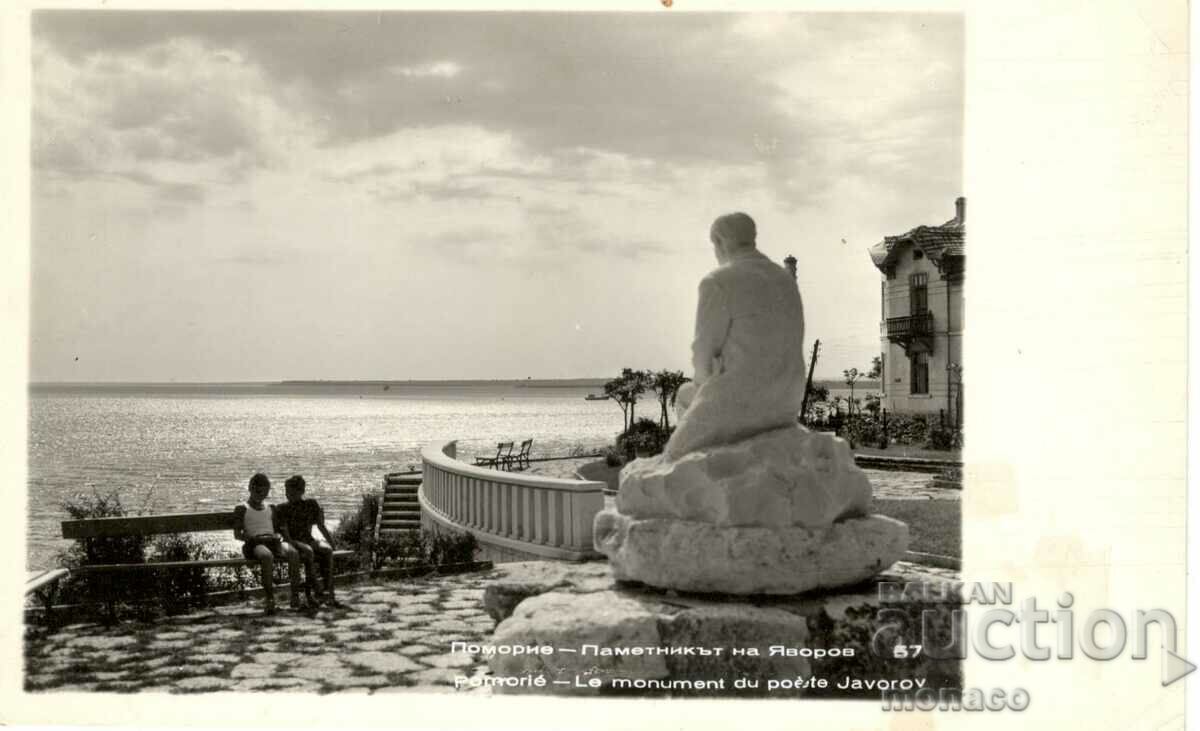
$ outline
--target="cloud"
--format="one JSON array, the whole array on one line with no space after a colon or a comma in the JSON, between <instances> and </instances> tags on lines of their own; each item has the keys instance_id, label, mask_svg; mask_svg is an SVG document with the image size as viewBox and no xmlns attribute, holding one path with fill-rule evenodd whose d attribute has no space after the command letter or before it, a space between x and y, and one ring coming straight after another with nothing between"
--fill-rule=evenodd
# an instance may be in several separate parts
<instances>
[{"instance_id":1,"label":"cloud","mask_svg":"<svg viewBox=\"0 0 1200 731\"><path fill-rule=\"evenodd\" d=\"M393 66L388 70L393 74L405 77L431 77L452 78L459 75L463 69L455 62L436 62L415 66Z\"/></svg>"}]
</instances>

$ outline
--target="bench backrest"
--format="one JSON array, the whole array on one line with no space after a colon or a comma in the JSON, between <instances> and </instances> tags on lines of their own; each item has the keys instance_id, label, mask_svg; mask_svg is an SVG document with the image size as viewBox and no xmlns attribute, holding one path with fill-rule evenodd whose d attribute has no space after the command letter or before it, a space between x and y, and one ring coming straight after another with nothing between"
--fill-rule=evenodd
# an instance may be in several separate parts
<instances>
[{"instance_id":1,"label":"bench backrest","mask_svg":"<svg viewBox=\"0 0 1200 731\"><path fill-rule=\"evenodd\" d=\"M520 455L525 456L529 454L534 439L530 439L522 441L521 446Z\"/></svg>"},{"instance_id":2,"label":"bench backrest","mask_svg":"<svg viewBox=\"0 0 1200 731\"><path fill-rule=\"evenodd\" d=\"M232 530L235 524L235 513L231 510L222 512L169 514L71 520L63 521L61 525L63 538L72 539L195 532L225 530Z\"/></svg>"}]
</instances>

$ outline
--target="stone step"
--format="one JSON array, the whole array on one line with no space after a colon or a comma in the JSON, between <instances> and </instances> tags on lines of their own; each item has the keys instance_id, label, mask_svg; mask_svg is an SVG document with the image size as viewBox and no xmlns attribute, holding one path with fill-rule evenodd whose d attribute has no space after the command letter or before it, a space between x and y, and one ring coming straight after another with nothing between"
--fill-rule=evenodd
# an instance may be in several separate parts
<instances>
[{"instance_id":1,"label":"stone step","mask_svg":"<svg viewBox=\"0 0 1200 731\"><path fill-rule=\"evenodd\" d=\"M385 524L381 523L380 527L380 531L397 530L419 530L421 526L419 521L407 521L403 522L387 523Z\"/></svg>"},{"instance_id":2,"label":"stone step","mask_svg":"<svg viewBox=\"0 0 1200 731\"><path fill-rule=\"evenodd\" d=\"M419 515L420 511L419 506L412 506L414 507L384 509L381 514L385 520L389 516L398 516Z\"/></svg>"},{"instance_id":3,"label":"stone step","mask_svg":"<svg viewBox=\"0 0 1200 731\"><path fill-rule=\"evenodd\" d=\"M422 481L422 474L387 474L384 479L384 484L389 486L392 485L419 485Z\"/></svg>"},{"instance_id":4,"label":"stone step","mask_svg":"<svg viewBox=\"0 0 1200 731\"><path fill-rule=\"evenodd\" d=\"M415 532L419 530L419 526L415 527L401 528L387 528L381 527L379 531L379 535L397 535Z\"/></svg>"},{"instance_id":5,"label":"stone step","mask_svg":"<svg viewBox=\"0 0 1200 731\"><path fill-rule=\"evenodd\" d=\"M384 487L384 495L395 494L415 494L419 491L420 485L388 485Z\"/></svg>"}]
</instances>

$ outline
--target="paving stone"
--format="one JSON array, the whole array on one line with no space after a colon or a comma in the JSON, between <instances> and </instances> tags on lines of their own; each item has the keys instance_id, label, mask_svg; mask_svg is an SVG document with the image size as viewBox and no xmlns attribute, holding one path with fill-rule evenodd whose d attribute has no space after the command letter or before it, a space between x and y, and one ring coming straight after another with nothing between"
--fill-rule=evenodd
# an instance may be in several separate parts
<instances>
[{"instance_id":1,"label":"paving stone","mask_svg":"<svg viewBox=\"0 0 1200 731\"><path fill-rule=\"evenodd\" d=\"M298 690L302 687L311 688L316 686L300 678L292 677L261 677L259 678L247 678L232 686L230 690L239 691L254 690L277 689L286 688L290 690Z\"/></svg>"},{"instance_id":2,"label":"paving stone","mask_svg":"<svg viewBox=\"0 0 1200 731\"><path fill-rule=\"evenodd\" d=\"M230 684L229 679L220 677L210 676L195 677L187 678L178 681L174 684L174 688L186 691L212 691L226 689Z\"/></svg>"},{"instance_id":3,"label":"paving stone","mask_svg":"<svg viewBox=\"0 0 1200 731\"><path fill-rule=\"evenodd\" d=\"M127 671L114 671L110 672L95 672L90 675L94 680L101 681L110 681L119 680L123 678L127 675Z\"/></svg>"},{"instance_id":4,"label":"paving stone","mask_svg":"<svg viewBox=\"0 0 1200 731\"><path fill-rule=\"evenodd\" d=\"M140 681L132 680L120 680L116 681L104 682L101 686L106 692L140 692L142 684Z\"/></svg>"},{"instance_id":5,"label":"paving stone","mask_svg":"<svg viewBox=\"0 0 1200 731\"><path fill-rule=\"evenodd\" d=\"M243 663L234 667L230 672L230 676L234 678L263 677L268 677L275 674L275 669L272 665L268 665L253 663Z\"/></svg>"},{"instance_id":6,"label":"paving stone","mask_svg":"<svg viewBox=\"0 0 1200 731\"><path fill-rule=\"evenodd\" d=\"M408 629L397 629L388 632L383 636L396 640L404 642L409 642L415 640L422 640L429 634L418 630Z\"/></svg>"},{"instance_id":7,"label":"paving stone","mask_svg":"<svg viewBox=\"0 0 1200 731\"><path fill-rule=\"evenodd\" d=\"M369 617L353 617L349 618L336 620L332 623L335 628L342 629L355 628L374 624L375 620Z\"/></svg>"},{"instance_id":8,"label":"paving stone","mask_svg":"<svg viewBox=\"0 0 1200 731\"><path fill-rule=\"evenodd\" d=\"M463 609L482 610L481 600L451 600L442 602L442 610Z\"/></svg>"},{"instance_id":9,"label":"paving stone","mask_svg":"<svg viewBox=\"0 0 1200 731\"><path fill-rule=\"evenodd\" d=\"M393 610L393 605L385 602L374 603L368 602L355 604L355 608L363 612L368 612L375 613L389 611Z\"/></svg>"},{"instance_id":10,"label":"paving stone","mask_svg":"<svg viewBox=\"0 0 1200 731\"><path fill-rule=\"evenodd\" d=\"M437 653L439 651L426 645L418 644L414 644L399 648L398 651L402 654L409 656L417 656Z\"/></svg>"},{"instance_id":11,"label":"paving stone","mask_svg":"<svg viewBox=\"0 0 1200 731\"><path fill-rule=\"evenodd\" d=\"M325 682L329 685L339 688L351 688L355 687L366 688L373 688L391 684L387 677L382 675L362 676L351 676L347 675L343 676L327 678Z\"/></svg>"},{"instance_id":12,"label":"paving stone","mask_svg":"<svg viewBox=\"0 0 1200 731\"><path fill-rule=\"evenodd\" d=\"M478 661L474 660L469 656L458 653L452 654L432 655L421 658L421 662L437 668L463 668L475 666Z\"/></svg>"},{"instance_id":13,"label":"paving stone","mask_svg":"<svg viewBox=\"0 0 1200 731\"><path fill-rule=\"evenodd\" d=\"M304 656L298 653L278 652L262 652L252 656L251 661L258 664L266 664L275 665L287 663L292 663L302 659Z\"/></svg>"},{"instance_id":14,"label":"paving stone","mask_svg":"<svg viewBox=\"0 0 1200 731\"><path fill-rule=\"evenodd\" d=\"M448 669L440 668L433 668L409 674L407 677L414 680L421 686L428 686L447 685L453 687L455 682L455 678L460 676L461 674Z\"/></svg>"},{"instance_id":15,"label":"paving stone","mask_svg":"<svg viewBox=\"0 0 1200 731\"><path fill-rule=\"evenodd\" d=\"M98 683L88 682L76 683L60 685L54 690L61 692L90 692L96 690Z\"/></svg>"},{"instance_id":16,"label":"paving stone","mask_svg":"<svg viewBox=\"0 0 1200 731\"><path fill-rule=\"evenodd\" d=\"M146 677L154 677L197 676L210 675L222 672L226 669L224 665L217 663L191 663L187 662L181 663L176 662L146 673Z\"/></svg>"},{"instance_id":17,"label":"paving stone","mask_svg":"<svg viewBox=\"0 0 1200 731\"><path fill-rule=\"evenodd\" d=\"M232 640L242 638L244 637L244 631L240 629L219 629L206 633L206 636L211 639L222 640Z\"/></svg>"},{"instance_id":18,"label":"paving stone","mask_svg":"<svg viewBox=\"0 0 1200 731\"><path fill-rule=\"evenodd\" d=\"M213 653L211 654L205 654L201 657L208 663L236 663L241 660L241 656L239 655L223 653Z\"/></svg>"},{"instance_id":19,"label":"paving stone","mask_svg":"<svg viewBox=\"0 0 1200 731\"><path fill-rule=\"evenodd\" d=\"M163 666L171 662L171 657L163 657L161 656L144 660L141 663L145 669L152 670ZM212 656L208 656L206 659L213 660Z\"/></svg>"},{"instance_id":20,"label":"paving stone","mask_svg":"<svg viewBox=\"0 0 1200 731\"><path fill-rule=\"evenodd\" d=\"M334 652L329 653L315 654L306 656L302 664L307 667L320 668L329 668L340 669L344 666L339 655ZM335 651L340 653L340 650Z\"/></svg>"},{"instance_id":21,"label":"paving stone","mask_svg":"<svg viewBox=\"0 0 1200 731\"><path fill-rule=\"evenodd\" d=\"M426 627L431 629L448 632L469 632L473 630L471 625L460 620L449 618L444 618L429 623Z\"/></svg>"},{"instance_id":22,"label":"paving stone","mask_svg":"<svg viewBox=\"0 0 1200 731\"><path fill-rule=\"evenodd\" d=\"M42 686L51 684L57 682L59 679L58 675L53 673L36 673L26 675L25 683L32 686Z\"/></svg>"},{"instance_id":23,"label":"paving stone","mask_svg":"<svg viewBox=\"0 0 1200 731\"><path fill-rule=\"evenodd\" d=\"M374 640L362 642L357 642L350 645L350 649L361 651L378 651L388 649L396 648L403 645L403 641L393 638ZM403 652L403 648L399 651Z\"/></svg>"},{"instance_id":24,"label":"paving stone","mask_svg":"<svg viewBox=\"0 0 1200 731\"><path fill-rule=\"evenodd\" d=\"M150 651L156 651L180 649L188 647L192 647L195 644L190 640L168 640L166 641L156 640L148 645Z\"/></svg>"},{"instance_id":25,"label":"paving stone","mask_svg":"<svg viewBox=\"0 0 1200 731\"><path fill-rule=\"evenodd\" d=\"M406 694L439 693L454 692L453 689L445 686L429 686L423 687L416 685L392 685L371 690L371 695L382 694Z\"/></svg>"},{"instance_id":26,"label":"paving stone","mask_svg":"<svg viewBox=\"0 0 1200 731\"><path fill-rule=\"evenodd\" d=\"M321 667L316 667L305 665L299 666L287 666L279 670L279 675L298 678L315 681L324 681L338 673L345 673L345 668L339 665L337 668Z\"/></svg>"},{"instance_id":27,"label":"paving stone","mask_svg":"<svg viewBox=\"0 0 1200 731\"><path fill-rule=\"evenodd\" d=\"M340 643L348 643L356 640L360 637L360 633L351 631L334 632L332 635L335 640Z\"/></svg>"},{"instance_id":28,"label":"paving stone","mask_svg":"<svg viewBox=\"0 0 1200 731\"><path fill-rule=\"evenodd\" d=\"M421 669L420 665L406 657L397 653L375 652L363 652L346 655L345 660L349 663L381 673L403 673Z\"/></svg>"},{"instance_id":29,"label":"paving stone","mask_svg":"<svg viewBox=\"0 0 1200 731\"><path fill-rule=\"evenodd\" d=\"M189 639L192 637L192 633L181 631L171 631L167 632L160 632L155 634L155 638L162 641L173 640Z\"/></svg>"},{"instance_id":30,"label":"paving stone","mask_svg":"<svg viewBox=\"0 0 1200 731\"><path fill-rule=\"evenodd\" d=\"M442 611L443 616L462 617L475 617L483 614L483 610L479 607L474 607L470 608L466 608L446 609Z\"/></svg>"},{"instance_id":31,"label":"paving stone","mask_svg":"<svg viewBox=\"0 0 1200 731\"><path fill-rule=\"evenodd\" d=\"M132 637L110 636L108 637L104 636L88 637L74 637L67 645L73 649L85 648L89 649L100 650L111 649L119 647L125 647L136 644L137 640Z\"/></svg>"}]
</instances>

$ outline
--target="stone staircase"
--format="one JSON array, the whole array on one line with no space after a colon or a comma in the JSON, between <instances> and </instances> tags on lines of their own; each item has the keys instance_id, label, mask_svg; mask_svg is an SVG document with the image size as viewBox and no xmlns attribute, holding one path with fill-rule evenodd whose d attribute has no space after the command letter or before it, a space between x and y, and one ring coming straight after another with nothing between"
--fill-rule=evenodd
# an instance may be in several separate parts
<instances>
[{"instance_id":1,"label":"stone staircase","mask_svg":"<svg viewBox=\"0 0 1200 731\"><path fill-rule=\"evenodd\" d=\"M423 477L419 474L401 474L395 473L384 476L383 493L378 534L382 535L393 534L420 529L420 508L417 495Z\"/></svg>"}]
</instances>

